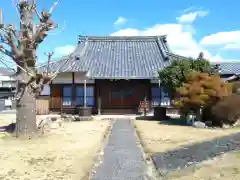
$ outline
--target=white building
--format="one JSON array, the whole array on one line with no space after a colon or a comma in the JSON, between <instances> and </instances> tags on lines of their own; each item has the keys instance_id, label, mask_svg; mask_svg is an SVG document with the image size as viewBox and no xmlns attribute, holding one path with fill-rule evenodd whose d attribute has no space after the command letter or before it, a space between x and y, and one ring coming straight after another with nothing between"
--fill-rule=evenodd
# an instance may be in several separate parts
<instances>
[{"instance_id":1,"label":"white building","mask_svg":"<svg viewBox=\"0 0 240 180\"><path fill-rule=\"evenodd\" d=\"M0 67L0 88L15 88L16 86L16 81L12 76L13 74L14 73L9 71L5 68Z\"/></svg>"},{"instance_id":2,"label":"white building","mask_svg":"<svg viewBox=\"0 0 240 180\"><path fill-rule=\"evenodd\" d=\"M12 75L13 75L13 72L8 71L8 69L1 67L0 68L0 99L5 98L12 97L14 96L14 92L16 85L16 81Z\"/></svg>"}]
</instances>

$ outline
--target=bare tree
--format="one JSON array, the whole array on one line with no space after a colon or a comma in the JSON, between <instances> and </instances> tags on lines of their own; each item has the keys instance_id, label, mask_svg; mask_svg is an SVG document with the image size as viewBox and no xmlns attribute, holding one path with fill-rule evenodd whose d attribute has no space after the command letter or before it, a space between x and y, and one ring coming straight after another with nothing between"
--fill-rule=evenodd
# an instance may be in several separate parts
<instances>
[{"instance_id":1,"label":"bare tree","mask_svg":"<svg viewBox=\"0 0 240 180\"><path fill-rule=\"evenodd\" d=\"M0 15L0 43L3 45L0 45L0 52L11 58L17 67L16 72L17 85L16 90L16 109L17 111L15 132L17 137L21 136L32 137L36 132L36 98L40 93L44 85L50 82L56 76L59 71L59 69L54 72L48 72L49 68L44 72L39 72L36 65L37 61L36 50L38 46L47 36L49 31L56 28L58 26L50 19L53 11L58 3L58 0L52 5L49 11L43 10L39 13L36 8L36 0L17 0L15 7L19 16L20 25L18 29L11 25L4 24L2 21L2 15ZM33 20L34 16L38 16L39 23L34 23ZM48 61L48 66L52 62Z\"/></svg>"}]
</instances>

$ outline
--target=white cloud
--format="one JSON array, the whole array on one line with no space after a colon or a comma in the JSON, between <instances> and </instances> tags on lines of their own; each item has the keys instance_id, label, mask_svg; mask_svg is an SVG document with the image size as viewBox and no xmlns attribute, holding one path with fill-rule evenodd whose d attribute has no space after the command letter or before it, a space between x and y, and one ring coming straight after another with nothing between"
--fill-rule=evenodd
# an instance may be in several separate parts
<instances>
[{"instance_id":1,"label":"white cloud","mask_svg":"<svg viewBox=\"0 0 240 180\"><path fill-rule=\"evenodd\" d=\"M235 43L231 44L228 44L223 47L223 49L227 49L225 50L229 49L234 50L240 50L240 42L236 42L238 43L233 44Z\"/></svg>"},{"instance_id":2,"label":"white cloud","mask_svg":"<svg viewBox=\"0 0 240 180\"><path fill-rule=\"evenodd\" d=\"M115 27L117 25L121 25L126 23L127 21L127 19L121 16L120 15L114 23Z\"/></svg>"},{"instance_id":3,"label":"white cloud","mask_svg":"<svg viewBox=\"0 0 240 180\"><path fill-rule=\"evenodd\" d=\"M186 14L184 14L176 18L177 19L179 23L186 24L190 23L188 24L190 24L194 22L198 17L204 17L208 15L208 12L206 11L196 11L194 12L190 12Z\"/></svg>"},{"instance_id":4,"label":"white cloud","mask_svg":"<svg viewBox=\"0 0 240 180\"><path fill-rule=\"evenodd\" d=\"M118 31L112 33L111 36L146 36L163 35L167 35L167 40L169 44L172 51L177 54L188 57L197 57L201 51L204 53L204 57L208 59L213 62L230 61L237 61L232 59L224 59L220 54L221 48L219 48L219 51L215 54L210 53L206 48L206 45L216 45L220 44L224 45L224 49L235 49L240 48L240 31L234 32L221 32L211 35L204 37L199 43L194 36L196 32L194 26L191 24L180 23L178 20L178 23L166 24L156 24L150 27L143 29L137 29L131 28L121 29ZM208 14L204 11L198 11L197 15L192 18L187 22L192 22L198 17L202 17ZM185 22L187 21L186 17Z\"/></svg>"},{"instance_id":5,"label":"white cloud","mask_svg":"<svg viewBox=\"0 0 240 180\"><path fill-rule=\"evenodd\" d=\"M233 59L226 59L222 58L220 54L216 54L215 56L211 57L211 62L234 62L239 63L239 60Z\"/></svg>"},{"instance_id":6,"label":"white cloud","mask_svg":"<svg viewBox=\"0 0 240 180\"><path fill-rule=\"evenodd\" d=\"M236 50L240 50L240 30L236 31L220 32L206 36L200 41L200 44L207 46L218 46L223 47L220 49L225 49L230 50L228 49Z\"/></svg>"},{"instance_id":7,"label":"white cloud","mask_svg":"<svg viewBox=\"0 0 240 180\"><path fill-rule=\"evenodd\" d=\"M67 55L73 52L75 48L75 46L71 45L67 45L63 46L60 46L55 48L54 51L54 55L55 57L59 57Z\"/></svg>"},{"instance_id":8,"label":"white cloud","mask_svg":"<svg viewBox=\"0 0 240 180\"><path fill-rule=\"evenodd\" d=\"M186 56L197 57L201 51L202 52L203 52L205 57L209 57L211 56L209 52L200 46L197 42L193 37L193 35L192 31L186 31L186 29L184 25L180 24L157 24L149 28L143 29L134 29L132 28L122 29L118 31L111 34L109 35L114 36L146 36L163 35L167 35L167 40L170 45L171 50L176 53L180 55Z\"/></svg>"}]
</instances>

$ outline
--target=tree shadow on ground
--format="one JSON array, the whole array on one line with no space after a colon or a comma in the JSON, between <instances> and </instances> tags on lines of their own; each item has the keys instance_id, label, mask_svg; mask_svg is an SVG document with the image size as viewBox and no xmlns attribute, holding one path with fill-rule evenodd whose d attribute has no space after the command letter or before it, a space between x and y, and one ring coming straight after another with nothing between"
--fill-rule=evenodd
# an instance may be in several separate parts
<instances>
[{"instance_id":1,"label":"tree shadow on ground","mask_svg":"<svg viewBox=\"0 0 240 180\"><path fill-rule=\"evenodd\" d=\"M169 125L182 126L190 126L188 125L186 120L181 118L173 118L169 117L165 120L163 120L159 121L159 124Z\"/></svg>"},{"instance_id":2,"label":"tree shadow on ground","mask_svg":"<svg viewBox=\"0 0 240 180\"><path fill-rule=\"evenodd\" d=\"M230 135L199 143L197 143L189 145L182 146L173 150L168 151L164 152L156 153L152 156L152 159L156 167L161 174L166 174L171 171L183 169L191 166L196 165L201 162L206 160L211 159L222 154L232 151L239 151L240 149L240 133L235 133Z\"/></svg>"},{"instance_id":3,"label":"tree shadow on ground","mask_svg":"<svg viewBox=\"0 0 240 180\"><path fill-rule=\"evenodd\" d=\"M153 116L140 116L135 118L137 119L135 120L145 120L146 121L147 120L152 121L150 120L154 121L158 120Z\"/></svg>"},{"instance_id":4,"label":"tree shadow on ground","mask_svg":"<svg viewBox=\"0 0 240 180\"><path fill-rule=\"evenodd\" d=\"M182 126L190 126L188 125L187 124L187 123L185 119L178 118L174 118L167 116L166 117L166 118L159 120L159 118L152 116L139 116L141 117L136 117L136 120L152 121L159 121L159 124L171 125Z\"/></svg>"},{"instance_id":5,"label":"tree shadow on ground","mask_svg":"<svg viewBox=\"0 0 240 180\"><path fill-rule=\"evenodd\" d=\"M0 132L4 132L13 133L15 129L16 125L16 123L11 123L11 124L4 126L0 126Z\"/></svg>"}]
</instances>

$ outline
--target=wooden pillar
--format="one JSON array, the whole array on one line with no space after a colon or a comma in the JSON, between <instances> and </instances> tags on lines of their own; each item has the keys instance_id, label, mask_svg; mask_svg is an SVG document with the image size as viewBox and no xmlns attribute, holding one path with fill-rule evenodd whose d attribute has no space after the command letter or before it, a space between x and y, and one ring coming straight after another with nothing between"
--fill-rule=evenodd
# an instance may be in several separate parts
<instances>
[{"instance_id":1,"label":"wooden pillar","mask_svg":"<svg viewBox=\"0 0 240 180\"><path fill-rule=\"evenodd\" d=\"M98 111L98 115L101 115L101 96L100 89L97 82L95 80L95 86L97 89L96 88L97 92L97 105Z\"/></svg>"},{"instance_id":2,"label":"wooden pillar","mask_svg":"<svg viewBox=\"0 0 240 180\"><path fill-rule=\"evenodd\" d=\"M147 104L147 99L146 94L145 92L144 101L144 116L146 116L147 112L147 106L146 108Z\"/></svg>"},{"instance_id":3,"label":"wooden pillar","mask_svg":"<svg viewBox=\"0 0 240 180\"><path fill-rule=\"evenodd\" d=\"M87 90L86 85L86 80L84 80L84 107L85 109L87 105L86 100L86 88Z\"/></svg>"},{"instance_id":4,"label":"wooden pillar","mask_svg":"<svg viewBox=\"0 0 240 180\"><path fill-rule=\"evenodd\" d=\"M72 96L71 100L72 102L71 106L74 107L74 114L77 113L76 104L76 93L75 78L75 74L76 73L72 72Z\"/></svg>"},{"instance_id":5,"label":"wooden pillar","mask_svg":"<svg viewBox=\"0 0 240 180\"><path fill-rule=\"evenodd\" d=\"M160 94L160 107L161 105L162 99L162 95L161 82L159 78L158 82Z\"/></svg>"},{"instance_id":6,"label":"wooden pillar","mask_svg":"<svg viewBox=\"0 0 240 180\"><path fill-rule=\"evenodd\" d=\"M101 115L101 98L99 94L98 99L98 115Z\"/></svg>"},{"instance_id":7,"label":"wooden pillar","mask_svg":"<svg viewBox=\"0 0 240 180\"><path fill-rule=\"evenodd\" d=\"M61 94L60 100L61 104L60 109L60 114L62 115L63 110L63 106L62 93ZM62 87L61 86L61 88L62 88Z\"/></svg>"}]
</instances>

